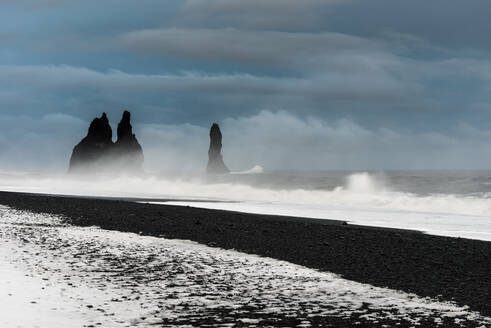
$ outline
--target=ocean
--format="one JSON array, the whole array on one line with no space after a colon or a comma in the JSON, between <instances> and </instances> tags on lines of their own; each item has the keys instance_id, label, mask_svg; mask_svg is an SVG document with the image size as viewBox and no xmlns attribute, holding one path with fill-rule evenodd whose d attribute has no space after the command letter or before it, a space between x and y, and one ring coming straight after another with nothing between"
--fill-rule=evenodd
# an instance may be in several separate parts
<instances>
[{"instance_id":1,"label":"ocean","mask_svg":"<svg viewBox=\"0 0 491 328\"><path fill-rule=\"evenodd\" d=\"M88 177L61 175L6 173L0 175L0 190L40 193L91 196L144 198L144 202L160 203L258 213L310 217L314 218L344 220L353 224L419 230L430 234L486 240L491 241L491 171L439 170L384 171L269 171L256 167L248 171L233 173L229 175L217 175L166 173L147 174L136 177L112 177L104 176Z\"/></svg>"}]
</instances>

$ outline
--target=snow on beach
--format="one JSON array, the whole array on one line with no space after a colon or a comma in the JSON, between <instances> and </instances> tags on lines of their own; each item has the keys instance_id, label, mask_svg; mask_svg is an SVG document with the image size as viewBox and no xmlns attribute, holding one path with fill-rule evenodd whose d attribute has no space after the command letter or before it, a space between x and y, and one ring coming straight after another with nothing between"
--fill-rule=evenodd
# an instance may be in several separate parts
<instances>
[{"instance_id":1,"label":"snow on beach","mask_svg":"<svg viewBox=\"0 0 491 328\"><path fill-rule=\"evenodd\" d=\"M331 273L321 272L285 262L201 245L188 241L170 240L91 228L74 227L63 224L62 218L20 211L0 206L0 308L7 310L0 317L0 327L56 327L87 326L118 327L158 325L203 325L228 326L237 322L249 325L295 324L307 327L331 318L353 322L392 325L396 322L409 326L428 323L436 325L460 324L464 327L484 327L491 324L491 320L460 306L388 289L374 287L343 279Z\"/></svg>"}]
</instances>

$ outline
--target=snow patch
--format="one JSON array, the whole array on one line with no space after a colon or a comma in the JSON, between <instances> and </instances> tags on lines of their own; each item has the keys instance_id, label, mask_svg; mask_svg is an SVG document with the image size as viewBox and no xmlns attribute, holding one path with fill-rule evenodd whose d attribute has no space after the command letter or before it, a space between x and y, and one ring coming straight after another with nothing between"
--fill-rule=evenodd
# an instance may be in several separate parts
<instances>
[{"instance_id":1,"label":"snow patch","mask_svg":"<svg viewBox=\"0 0 491 328\"><path fill-rule=\"evenodd\" d=\"M210 323L225 326L239 320L244 323L281 322L294 319L296 325L307 326L314 325L324 318L342 318L367 323L386 323L390 325L403 322L412 325L428 323L443 325L449 322L463 326L490 325L491 319L461 306L394 290L376 287L347 280L329 272L321 272L286 262L237 252L204 246L190 241L172 240L104 230L92 227L86 228L63 225L63 218L14 210L0 205L0 289L4 295L0 299L9 313L1 318L4 327L22 326L31 327L30 323L40 320L40 327L61 327L73 326L73 322L114 327L127 326L145 327L151 324L172 325ZM56 319L56 324L51 325L51 318Z\"/></svg>"}]
</instances>

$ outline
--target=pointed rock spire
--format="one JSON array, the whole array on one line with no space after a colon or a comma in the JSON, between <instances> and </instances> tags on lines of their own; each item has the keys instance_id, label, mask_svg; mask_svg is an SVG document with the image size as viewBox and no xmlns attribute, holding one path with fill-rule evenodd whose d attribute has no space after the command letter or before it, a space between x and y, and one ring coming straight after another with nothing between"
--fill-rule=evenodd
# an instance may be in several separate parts
<instances>
[{"instance_id":1,"label":"pointed rock spire","mask_svg":"<svg viewBox=\"0 0 491 328\"><path fill-rule=\"evenodd\" d=\"M124 165L120 168L125 171L141 171L143 168L143 162L144 160L142 148L132 131L131 118L130 112L125 110L121 120L118 125L117 132L117 140L115 144L115 150L118 156L122 158L121 165Z\"/></svg>"},{"instance_id":2,"label":"pointed rock spire","mask_svg":"<svg viewBox=\"0 0 491 328\"><path fill-rule=\"evenodd\" d=\"M93 119L88 130L87 136L81 140L79 144L74 147L70 161L69 170L71 172L94 167L111 149L113 145L112 138L112 131L107 118L106 113L103 113L101 117Z\"/></svg>"},{"instance_id":3,"label":"pointed rock spire","mask_svg":"<svg viewBox=\"0 0 491 328\"><path fill-rule=\"evenodd\" d=\"M209 157L207 168L207 173L227 173L230 171L224 163L223 158L221 153L222 145L222 135L218 124L214 123L210 130L210 145L208 153Z\"/></svg>"},{"instance_id":4,"label":"pointed rock spire","mask_svg":"<svg viewBox=\"0 0 491 328\"><path fill-rule=\"evenodd\" d=\"M99 141L107 143L112 143L112 130L109 123L106 113L104 112L100 118L96 118L92 121L88 131L87 137Z\"/></svg>"},{"instance_id":5,"label":"pointed rock spire","mask_svg":"<svg viewBox=\"0 0 491 328\"><path fill-rule=\"evenodd\" d=\"M134 136L132 132L132 126L130 122L131 118L131 114L129 111L125 110L123 114L122 118L119 124L118 123L117 134L118 141L125 139L130 138Z\"/></svg>"}]
</instances>

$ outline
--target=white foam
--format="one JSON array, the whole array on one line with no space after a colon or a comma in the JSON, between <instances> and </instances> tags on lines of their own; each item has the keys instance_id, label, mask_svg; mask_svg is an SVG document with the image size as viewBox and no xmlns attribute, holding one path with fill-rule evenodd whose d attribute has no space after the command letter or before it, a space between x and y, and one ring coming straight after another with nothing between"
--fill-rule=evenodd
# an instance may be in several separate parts
<instances>
[{"instance_id":1,"label":"white foam","mask_svg":"<svg viewBox=\"0 0 491 328\"><path fill-rule=\"evenodd\" d=\"M491 240L491 198L485 195L478 196L465 196L450 194L438 194L423 196L391 190L380 180L367 173L349 175L345 185L329 190L283 189L283 190L260 188L240 183L206 183L198 177L191 179L163 179L153 176L106 178L102 177L94 178L58 176L41 176L34 178L24 178L0 179L0 189L5 190L57 194L124 197L136 197L185 200L230 201L232 203L194 203L190 202L174 204L260 213L345 220L358 224L420 230L433 234Z\"/></svg>"},{"instance_id":2,"label":"white foam","mask_svg":"<svg viewBox=\"0 0 491 328\"><path fill-rule=\"evenodd\" d=\"M231 174L260 174L264 173L264 169L263 167L259 165L255 165L255 166L248 170L242 171L231 172Z\"/></svg>"}]
</instances>

